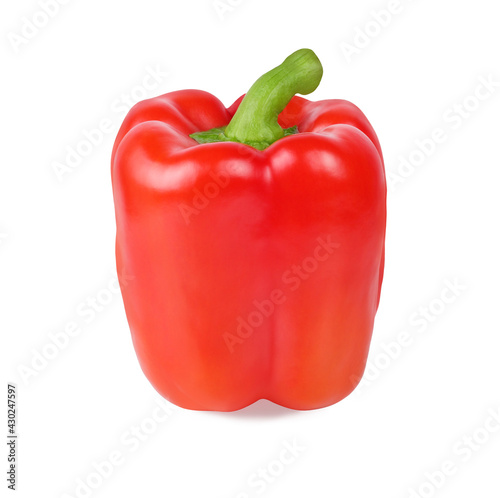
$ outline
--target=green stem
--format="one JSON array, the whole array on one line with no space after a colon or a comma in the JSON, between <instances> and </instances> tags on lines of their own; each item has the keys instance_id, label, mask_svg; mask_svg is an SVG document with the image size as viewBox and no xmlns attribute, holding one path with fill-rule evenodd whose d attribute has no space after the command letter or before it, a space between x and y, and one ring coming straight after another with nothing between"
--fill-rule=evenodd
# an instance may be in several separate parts
<instances>
[{"instance_id":1,"label":"green stem","mask_svg":"<svg viewBox=\"0 0 500 498\"><path fill-rule=\"evenodd\" d=\"M312 50L306 49L301 49L288 56L283 63L260 77L252 86L246 95L225 131L226 137L230 140L252 145L262 149L284 136L284 131L278 123L278 116L296 93L306 95L312 92L318 87L324 70L319 60Z\"/></svg>"}]
</instances>

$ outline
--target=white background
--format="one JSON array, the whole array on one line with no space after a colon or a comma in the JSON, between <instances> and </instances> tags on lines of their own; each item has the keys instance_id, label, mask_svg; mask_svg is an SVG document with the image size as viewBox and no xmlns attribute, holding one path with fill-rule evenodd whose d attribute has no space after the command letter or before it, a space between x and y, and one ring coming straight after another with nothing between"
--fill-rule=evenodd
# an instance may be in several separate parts
<instances>
[{"instance_id":1,"label":"white background","mask_svg":"<svg viewBox=\"0 0 500 498\"><path fill-rule=\"evenodd\" d=\"M217 9L212 0L170 1L69 0L47 7L52 15L42 28L26 27L28 22L45 23L38 1L4 2L0 23L2 32L0 232L2 364L2 393L10 380L18 387L18 496L43 498L64 496L237 497L438 497L500 496L500 424L500 389L498 304L499 298L498 183L500 179L500 86L498 10L492 0L461 1L400 0L326 1L221 0ZM184 88L201 88L213 93L229 106L256 78L302 46L315 50L325 67L323 82L310 99L343 98L356 103L370 119L382 143L390 186L388 196L387 266L366 376L358 390L337 405L313 412L296 412L263 402L233 414L193 412L172 406L167 420L153 425L150 418L160 399L143 375L135 357L119 293L99 313L81 315L88 298L111 295L105 291L114 277L114 220L109 161L113 140L131 95L142 98ZM104 120L110 129L81 162L59 179L53 165L64 162L69 147L75 147ZM120 461L104 479L96 473L93 463L101 463L112 454ZM277 464L285 442L300 448L292 464ZM140 87L148 71L157 71L156 85L146 91ZM61 333L75 321L81 333L63 342ZM257 486L259 468L274 480ZM425 142L430 152L422 157L416 141ZM58 337L64 347L54 350L51 337ZM7 446L0 454L5 478ZM427 141L436 134L446 138L433 145ZM404 157L417 166L401 166ZM395 343L406 331L404 346ZM143 442L132 434L138 426ZM456 294L443 290L452 283Z\"/></svg>"}]
</instances>

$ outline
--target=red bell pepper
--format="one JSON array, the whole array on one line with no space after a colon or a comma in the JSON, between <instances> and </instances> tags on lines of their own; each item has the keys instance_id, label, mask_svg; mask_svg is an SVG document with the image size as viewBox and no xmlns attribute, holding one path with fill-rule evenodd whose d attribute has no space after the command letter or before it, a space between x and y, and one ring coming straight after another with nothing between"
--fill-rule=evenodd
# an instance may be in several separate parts
<instances>
[{"instance_id":1,"label":"red bell pepper","mask_svg":"<svg viewBox=\"0 0 500 498\"><path fill-rule=\"evenodd\" d=\"M361 110L344 100L307 101L294 93L308 94L318 87L323 68L313 51L302 49L289 56L284 63L258 79L246 95L227 109L213 94L195 90L177 91L138 103L131 109L119 131L113 151L112 178L117 222L116 255L118 272L134 275L121 290L136 352L143 371L159 393L177 405L188 409L230 411L239 409L263 398L292 409L313 409L330 405L349 395L364 372L383 275L386 214L386 184L381 150L376 134Z\"/></svg>"}]
</instances>

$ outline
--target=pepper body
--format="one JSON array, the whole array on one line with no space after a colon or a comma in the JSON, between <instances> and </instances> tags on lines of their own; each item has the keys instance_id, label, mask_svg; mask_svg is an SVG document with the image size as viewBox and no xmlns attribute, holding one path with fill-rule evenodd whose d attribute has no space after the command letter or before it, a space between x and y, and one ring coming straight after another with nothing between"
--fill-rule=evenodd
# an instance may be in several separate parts
<instances>
[{"instance_id":1,"label":"pepper body","mask_svg":"<svg viewBox=\"0 0 500 498\"><path fill-rule=\"evenodd\" d=\"M365 367L383 276L386 214L386 187L382 154L375 132L359 108L341 99L313 102L294 96L278 118L282 128L298 127L298 133L280 139L262 151L238 142L221 142L201 145L188 136L194 132L227 126L240 104L241 97L227 110L216 97L198 90L176 91L138 104L128 114L117 136L112 159L112 176L117 225L116 254L118 271L130 277L120 285L134 345L142 370L159 393L172 402L188 409L230 411L240 409L262 398L293 409L313 409L332 405L348 395L360 380Z\"/></svg>"}]
</instances>

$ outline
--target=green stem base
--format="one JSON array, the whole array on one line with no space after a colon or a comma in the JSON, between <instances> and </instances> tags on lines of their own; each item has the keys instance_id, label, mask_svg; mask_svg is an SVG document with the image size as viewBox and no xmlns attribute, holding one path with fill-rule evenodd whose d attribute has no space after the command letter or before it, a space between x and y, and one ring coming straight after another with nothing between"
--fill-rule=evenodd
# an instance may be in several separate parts
<instances>
[{"instance_id":1,"label":"green stem base","mask_svg":"<svg viewBox=\"0 0 500 498\"><path fill-rule=\"evenodd\" d=\"M225 131L227 127L214 128L209 130L194 133L189 136L195 140L200 144L234 141L236 140L226 137ZM269 143L265 141L259 141L251 142L247 141L245 142L240 142L260 150L264 150L274 142ZM296 134L298 133L298 128L295 126L283 130L283 137Z\"/></svg>"}]
</instances>

